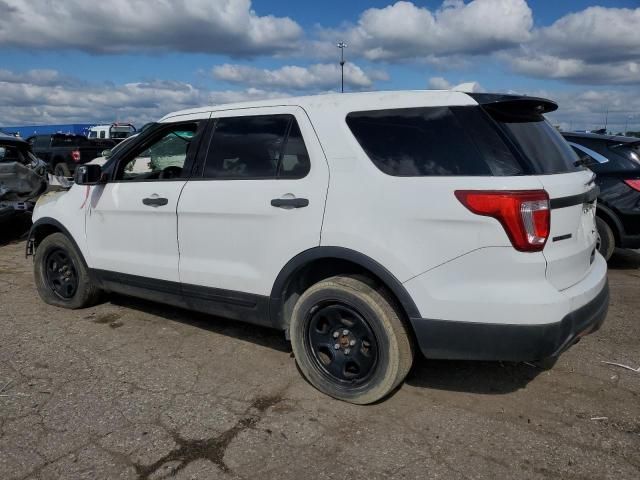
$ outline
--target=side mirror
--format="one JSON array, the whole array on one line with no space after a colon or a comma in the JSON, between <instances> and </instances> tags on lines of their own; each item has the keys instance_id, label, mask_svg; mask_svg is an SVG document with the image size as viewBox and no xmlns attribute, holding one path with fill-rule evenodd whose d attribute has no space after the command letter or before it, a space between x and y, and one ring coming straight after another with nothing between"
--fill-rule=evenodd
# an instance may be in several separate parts
<instances>
[{"instance_id":1,"label":"side mirror","mask_svg":"<svg viewBox=\"0 0 640 480\"><path fill-rule=\"evenodd\" d=\"M112 153L111 149L106 149L101 152L101 156L107 158L111 157Z\"/></svg>"},{"instance_id":2,"label":"side mirror","mask_svg":"<svg viewBox=\"0 0 640 480\"><path fill-rule=\"evenodd\" d=\"M77 185L95 185L101 183L102 177L102 171L100 165L92 164L86 164L77 167L75 171L75 175L74 180Z\"/></svg>"}]
</instances>

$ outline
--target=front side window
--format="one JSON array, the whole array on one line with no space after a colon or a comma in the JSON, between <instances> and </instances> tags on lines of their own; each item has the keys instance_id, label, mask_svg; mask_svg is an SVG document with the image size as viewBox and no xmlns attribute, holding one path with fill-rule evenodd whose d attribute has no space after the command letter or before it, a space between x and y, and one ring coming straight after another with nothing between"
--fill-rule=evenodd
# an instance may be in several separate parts
<instances>
[{"instance_id":1,"label":"front side window","mask_svg":"<svg viewBox=\"0 0 640 480\"><path fill-rule=\"evenodd\" d=\"M115 180L127 181L156 180L168 180L178 178L184 178L187 174L183 171L189 151L190 146L198 129L198 123L193 123L176 125L167 130L163 130L158 135L143 143L140 150L119 164Z\"/></svg>"},{"instance_id":2,"label":"front side window","mask_svg":"<svg viewBox=\"0 0 640 480\"><path fill-rule=\"evenodd\" d=\"M301 178L309 172L309 158L297 123L292 115L265 115L221 118L216 120L213 136L209 146L204 172L205 178L232 179Z\"/></svg>"}]
</instances>

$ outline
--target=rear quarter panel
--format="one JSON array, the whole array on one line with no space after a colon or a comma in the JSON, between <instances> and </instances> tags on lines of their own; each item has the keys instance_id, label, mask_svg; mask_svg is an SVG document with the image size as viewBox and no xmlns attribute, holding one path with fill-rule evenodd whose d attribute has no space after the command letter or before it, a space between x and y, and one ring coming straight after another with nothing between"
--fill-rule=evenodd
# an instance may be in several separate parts
<instances>
[{"instance_id":1,"label":"rear quarter panel","mask_svg":"<svg viewBox=\"0 0 640 480\"><path fill-rule=\"evenodd\" d=\"M330 167L330 182L321 240L322 246L339 246L359 251L385 266L399 281L403 282L473 250L489 247L512 246L504 230L497 220L472 214L457 199L453 193L458 189L501 190L510 189L541 189L541 184L534 176L506 177L397 177L388 175L379 170L367 156L347 126L345 119L349 112L377 109L449 105L476 105L467 95L457 92L439 92L437 97L422 96L391 98L386 104L369 106L351 105L347 102L333 105L313 105L305 106L318 134Z\"/></svg>"}]
</instances>

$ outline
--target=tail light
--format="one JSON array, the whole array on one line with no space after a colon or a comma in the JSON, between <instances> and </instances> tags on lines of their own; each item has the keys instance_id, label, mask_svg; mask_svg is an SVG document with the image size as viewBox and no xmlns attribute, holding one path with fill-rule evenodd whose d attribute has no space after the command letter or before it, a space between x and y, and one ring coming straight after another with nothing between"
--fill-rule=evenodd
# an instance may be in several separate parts
<instances>
[{"instance_id":1,"label":"tail light","mask_svg":"<svg viewBox=\"0 0 640 480\"><path fill-rule=\"evenodd\" d=\"M543 190L525 191L485 191L459 190L454 193L459 201L468 209L475 214L495 218L501 223L514 247L519 251L534 252L543 250L550 232L550 219L549 198L547 192Z\"/></svg>"},{"instance_id":2,"label":"tail light","mask_svg":"<svg viewBox=\"0 0 640 480\"><path fill-rule=\"evenodd\" d=\"M640 191L640 179L633 179L629 180L624 180L625 185L626 184L633 189L637 191Z\"/></svg>"},{"instance_id":3,"label":"tail light","mask_svg":"<svg viewBox=\"0 0 640 480\"><path fill-rule=\"evenodd\" d=\"M79 150L73 150L71 153L71 157L73 161L77 163L80 161L81 155Z\"/></svg>"}]
</instances>

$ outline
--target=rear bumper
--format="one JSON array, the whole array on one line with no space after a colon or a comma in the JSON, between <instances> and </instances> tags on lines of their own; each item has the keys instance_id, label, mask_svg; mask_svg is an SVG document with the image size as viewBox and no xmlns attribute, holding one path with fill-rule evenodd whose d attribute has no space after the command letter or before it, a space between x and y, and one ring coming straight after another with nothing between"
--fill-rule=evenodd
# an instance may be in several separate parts
<instances>
[{"instance_id":1,"label":"rear bumper","mask_svg":"<svg viewBox=\"0 0 640 480\"><path fill-rule=\"evenodd\" d=\"M580 337L597 331L606 318L609 302L609 283L605 283L601 291L591 301L569 313L559 322L531 325L515 324L480 323L424 319L411 319L419 346L423 354L429 358L479 360L534 361L557 356L578 341Z\"/></svg>"}]
</instances>

